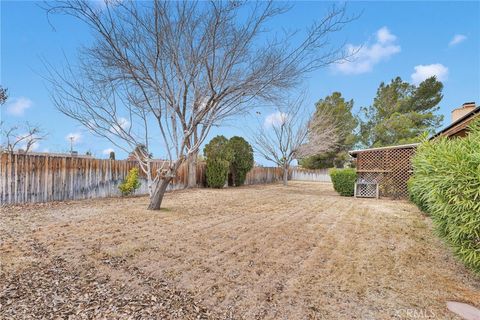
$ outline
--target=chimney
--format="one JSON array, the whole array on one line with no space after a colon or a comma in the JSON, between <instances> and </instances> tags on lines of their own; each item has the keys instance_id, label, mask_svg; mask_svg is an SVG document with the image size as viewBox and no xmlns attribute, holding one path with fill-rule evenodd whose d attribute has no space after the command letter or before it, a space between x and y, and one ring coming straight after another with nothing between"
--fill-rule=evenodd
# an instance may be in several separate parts
<instances>
[{"instance_id":1,"label":"chimney","mask_svg":"<svg viewBox=\"0 0 480 320\"><path fill-rule=\"evenodd\" d=\"M475 103L476 102L465 102L461 107L454 109L451 113L452 123L456 122L456 121L472 111L476 108Z\"/></svg>"}]
</instances>

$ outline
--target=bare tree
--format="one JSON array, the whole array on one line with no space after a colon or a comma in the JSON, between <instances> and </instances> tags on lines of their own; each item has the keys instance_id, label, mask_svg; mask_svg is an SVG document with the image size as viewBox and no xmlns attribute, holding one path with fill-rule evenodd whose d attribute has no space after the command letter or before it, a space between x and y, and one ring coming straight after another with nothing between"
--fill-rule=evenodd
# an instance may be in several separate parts
<instances>
[{"instance_id":1,"label":"bare tree","mask_svg":"<svg viewBox=\"0 0 480 320\"><path fill-rule=\"evenodd\" d=\"M325 112L316 112L310 117L306 117L303 105L304 101L303 96L301 96L295 100L288 102L284 105L277 106L274 112L266 118L264 122L259 124L259 128L255 131L251 138L254 143L254 150L265 159L273 162L283 169L283 184L288 185L288 171L293 160L309 156L328 151L336 145L339 139L338 134L338 125L335 121L333 116Z\"/></svg>"},{"instance_id":2,"label":"bare tree","mask_svg":"<svg viewBox=\"0 0 480 320\"><path fill-rule=\"evenodd\" d=\"M160 172L149 172L151 159L144 153L136 154L142 170L152 177L149 209L159 209L166 189L183 161L187 159L191 180L195 175L195 161L200 146L213 126L234 115L247 111L255 102L273 99L299 83L307 73L345 58L343 46L335 47L330 44L330 35L342 29L352 18L346 16L344 7L332 7L321 20L313 24L301 40L296 32L282 37L267 32L267 24L273 18L284 13L286 9L271 2L247 2L231 1L225 2L155 1L151 2L129 1L106 1L104 7L100 9L87 0L48 2L47 12L71 15L85 22L95 34L95 42L81 51L78 66L70 66L60 71L48 66L54 104L61 112L78 121L97 135L107 138L118 147L129 152L139 145L145 145L148 153L152 144L160 145L168 159L167 164Z\"/></svg>"},{"instance_id":3,"label":"bare tree","mask_svg":"<svg viewBox=\"0 0 480 320\"><path fill-rule=\"evenodd\" d=\"M26 121L23 126L17 125L10 127L6 127L4 121L0 121L0 151L4 150L12 153L16 150L20 149L27 153L40 141L46 138L47 134L38 126L32 125ZM5 104L8 98L8 89L4 88L0 85L0 106Z\"/></svg>"},{"instance_id":4,"label":"bare tree","mask_svg":"<svg viewBox=\"0 0 480 320\"><path fill-rule=\"evenodd\" d=\"M6 101L8 98L8 90L7 88L3 88L0 84L0 105L3 105Z\"/></svg>"},{"instance_id":5,"label":"bare tree","mask_svg":"<svg viewBox=\"0 0 480 320\"><path fill-rule=\"evenodd\" d=\"M14 126L5 128L3 121L0 125L0 135L2 139L1 149L11 153L21 150L25 153L27 153L32 150L38 142L45 139L47 135L39 126L33 125L27 122L21 126Z\"/></svg>"}]
</instances>

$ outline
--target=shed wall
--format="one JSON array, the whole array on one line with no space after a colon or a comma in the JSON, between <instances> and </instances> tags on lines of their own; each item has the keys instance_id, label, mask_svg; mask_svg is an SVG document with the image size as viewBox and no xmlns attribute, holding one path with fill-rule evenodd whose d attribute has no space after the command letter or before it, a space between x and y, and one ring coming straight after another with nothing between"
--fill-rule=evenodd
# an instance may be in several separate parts
<instances>
[{"instance_id":1,"label":"shed wall","mask_svg":"<svg viewBox=\"0 0 480 320\"><path fill-rule=\"evenodd\" d=\"M357 155L357 168L358 178L369 181L375 181L379 184L380 192L380 196L390 197L396 199L408 198L407 182L412 174L412 170L411 159L414 154L416 149L412 146L407 148L391 148L361 151Z\"/></svg>"}]
</instances>

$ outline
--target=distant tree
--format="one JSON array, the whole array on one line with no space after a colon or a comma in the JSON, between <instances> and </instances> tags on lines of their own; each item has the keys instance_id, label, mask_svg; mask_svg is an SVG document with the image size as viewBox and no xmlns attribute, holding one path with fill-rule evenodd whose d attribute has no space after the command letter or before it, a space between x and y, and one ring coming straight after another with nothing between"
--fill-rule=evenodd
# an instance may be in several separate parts
<instances>
[{"instance_id":1,"label":"distant tree","mask_svg":"<svg viewBox=\"0 0 480 320\"><path fill-rule=\"evenodd\" d=\"M11 153L17 150L23 150L23 152L27 153L38 144L38 142L45 139L48 135L39 125L33 125L26 121L23 125L15 125L7 128L4 122L0 120L0 151L5 150ZM8 89L4 88L0 85L0 105L4 105L8 98Z\"/></svg>"},{"instance_id":2,"label":"distant tree","mask_svg":"<svg viewBox=\"0 0 480 320\"><path fill-rule=\"evenodd\" d=\"M361 109L361 117L360 134L362 144L367 147L376 147L417 142L420 141L421 135L426 132L433 133L440 125L444 116L434 114L440 109L438 105L443 97L442 92L443 84L434 77L430 77L422 82L417 86L404 82L399 76L387 84L382 82L377 90L377 94L372 105Z\"/></svg>"},{"instance_id":3,"label":"distant tree","mask_svg":"<svg viewBox=\"0 0 480 320\"><path fill-rule=\"evenodd\" d=\"M344 45L332 46L331 36L351 21L343 7L333 6L323 18L313 23L303 36L294 32L282 35L274 30L267 32L271 20L285 13L286 8L275 1L211 1L207 2L189 1L103 1L102 10L91 0L60 0L45 3L47 12L68 15L86 23L95 39L80 51L78 66L67 66L57 69L48 66L53 103L61 112L79 122L97 135L109 140L115 146L128 152L139 144L145 144L150 151L152 133L167 155L167 168L158 173L152 182L148 171L147 177L150 193L149 209L159 210L168 184L176 175L181 164L186 160L189 167L189 181L195 177L195 162L198 151L213 126L230 117L249 110L256 103L276 99L287 90L296 87L308 73L344 59L353 52L344 50ZM142 170L150 170L150 158L136 155Z\"/></svg>"},{"instance_id":4,"label":"distant tree","mask_svg":"<svg viewBox=\"0 0 480 320\"><path fill-rule=\"evenodd\" d=\"M307 158L303 158L299 160L299 165L307 169L320 169L336 167L335 159L336 157L336 152L332 151L334 152L326 152L308 157ZM338 164L337 162L338 166L340 166L339 162Z\"/></svg>"},{"instance_id":5,"label":"distant tree","mask_svg":"<svg viewBox=\"0 0 480 320\"><path fill-rule=\"evenodd\" d=\"M4 105L6 102L8 98L8 89L4 88L0 84L0 106ZM2 134L0 137L1 138L0 143L0 151L1 151L6 148L5 147L3 144L4 136L5 132L4 131L4 124L3 120L0 120L0 130ZM1 109L0 111L1 113Z\"/></svg>"},{"instance_id":6,"label":"distant tree","mask_svg":"<svg viewBox=\"0 0 480 320\"><path fill-rule=\"evenodd\" d=\"M22 125L18 125L6 128L3 123L0 125L1 149L5 150L12 153L15 151L21 150L26 153L30 152L40 141L45 139L48 134L40 127L26 122Z\"/></svg>"},{"instance_id":7,"label":"distant tree","mask_svg":"<svg viewBox=\"0 0 480 320\"><path fill-rule=\"evenodd\" d=\"M111 160L115 160L115 152L113 151L112 150L109 154L109 159Z\"/></svg>"},{"instance_id":8,"label":"distant tree","mask_svg":"<svg viewBox=\"0 0 480 320\"><path fill-rule=\"evenodd\" d=\"M349 159L348 152L356 144L358 137L354 130L358 127L358 119L353 115L352 110L354 104L353 100L347 101L342 96L341 92L333 92L332 94L320 100L315 104L317 112L322 114L329 113L339 125L337 130L339 139L337 145L332 151L312 156L301 160L300 163L304 168L315 169L337 167L343 167L343 164Z\"/></svg>"},{"instance_id":9,"label":"distant tree","mask_svg":"<svg viewBox=\"0 0 480 320\"><path fill-rule=\"evenodd\" d=\"M4 88L0 85L0 105L6 104L4 103L7 101L8 97L8 89Z\"/></svg>"},{"instance_id":10,"label":"distant tree","mask_svg":"<svg viewBox=\"0 0 480 320\"><path fill-rule=\"evenodd\" d=\"M335 147L338 140L337 125L334 118L328 113L321 111L316 112L310 117L306 117L303 107L303 99L300 98L296 100L287 102L285 106L277 106L275 114L277 119L269 125L261 124L256 132L253 133L254 149L265 159L273 162L283 169L283 182L286 186L288 182L288 171L293 160L307 157L328 151Z\"/></svg>"},{"instance_id":11,"label":"distant tree","mask_svg":"<svg viewBox=\"0 0 480 320\"><path fill-rule=\"evenodd\" d=\"M238 136L233 136L228 142L233 154L233 157L230 163L230 172L232 175L232 181L235 186L240 186L244 184L246 177L247 173L253 168L254 162L253 149L251 145L243 138Z\"/></svg>"}]
</instances>

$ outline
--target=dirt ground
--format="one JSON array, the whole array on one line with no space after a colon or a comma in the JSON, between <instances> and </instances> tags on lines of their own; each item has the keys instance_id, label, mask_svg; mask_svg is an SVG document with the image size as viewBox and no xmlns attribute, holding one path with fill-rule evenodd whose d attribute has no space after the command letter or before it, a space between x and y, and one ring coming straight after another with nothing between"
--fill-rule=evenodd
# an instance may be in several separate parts
<instances>
[{"instance_id":1,"label":"dirt ground","mask_svg":"<svg viewBox=\"0 0 480 320\"><path fill-rule=\"evenodd\" d=\"M19 207L3 208L0 217L0 319L58 318L207 319L459 319L445 308L448 300L465 302L480 308L480 279L464 268L452 255L447 246L433 234L429 218L425 217L412 205L405 201L343 198L335 194L329 184L306 182L291 182L289 186L267 185L218 190L200 189L169 193L160 212L146 211L147 198L104 199Z\"/></svg>"}]
</instances>

